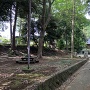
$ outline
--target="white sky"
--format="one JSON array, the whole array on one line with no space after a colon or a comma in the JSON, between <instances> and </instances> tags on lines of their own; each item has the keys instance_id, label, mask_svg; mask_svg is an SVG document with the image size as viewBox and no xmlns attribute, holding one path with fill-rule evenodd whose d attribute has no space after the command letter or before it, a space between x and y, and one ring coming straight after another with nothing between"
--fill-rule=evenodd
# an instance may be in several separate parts
<instances>
[{"instance_id":1,"label":"white sky","mask_svg":"<svg viewBox=\"0 0 90 90\"><path fill-rule=\"evenodd\" d=\"M8 28L4 31L0 31L0 35L5 38L8 39L10 39L10 27L9 23L5 23L7 27L8 25ZM16 36L19 36L19 34L20 33L16 32Z\"/></svg>"},{"instance_id":2,"label":"white sky","mask_svg":"<svg viewBox=\"0 0 90 90\"><path fill-rule=\"evenodd\" d=\"M85 15L87 19L90 19L90 15L88 15L88 13Z\"/></svg>"}]
</instances>

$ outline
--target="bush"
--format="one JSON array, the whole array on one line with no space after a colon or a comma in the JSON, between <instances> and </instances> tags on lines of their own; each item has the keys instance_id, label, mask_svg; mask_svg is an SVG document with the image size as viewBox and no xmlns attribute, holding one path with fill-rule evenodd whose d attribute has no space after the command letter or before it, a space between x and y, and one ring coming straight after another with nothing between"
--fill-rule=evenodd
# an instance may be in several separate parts
<instances>
[{"instance_id":1,"label":"bush","mask_svg":"<svg viewBox=\"0 0 90 90\"><path fill-rule=\"evenodd\" d=\"M65 44L64 43L63 39L61 39L57 41L57 47L60 49L64 49Z\"/></svg>"}]
</instances>

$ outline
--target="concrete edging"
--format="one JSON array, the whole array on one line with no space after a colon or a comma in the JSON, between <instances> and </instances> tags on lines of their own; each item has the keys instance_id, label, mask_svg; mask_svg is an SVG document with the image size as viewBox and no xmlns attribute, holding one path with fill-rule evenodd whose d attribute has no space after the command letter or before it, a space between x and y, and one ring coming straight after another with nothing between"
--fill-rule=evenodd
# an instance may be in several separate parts
<instances>
[{"instance_id":1,"label":"concrete edging","mask_svg":"<svg viewBox=\"0 0 90 90\"><path fill-rule=\"evenodd\" d=\"M53 75L48 79L46 81L42 82L38 85L36 87L34 90L54 90L62 85L63 83L64 82L76 71L83 65L87 62L87 60L83 60L69 67L64 70Z\"/></svg>"}]
</instances>

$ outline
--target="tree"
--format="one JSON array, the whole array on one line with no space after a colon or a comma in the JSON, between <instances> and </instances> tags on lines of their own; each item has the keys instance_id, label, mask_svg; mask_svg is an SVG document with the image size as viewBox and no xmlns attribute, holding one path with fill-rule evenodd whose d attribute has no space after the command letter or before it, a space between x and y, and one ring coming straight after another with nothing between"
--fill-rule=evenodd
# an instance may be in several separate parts
<instances>
[{"instance_id":1,"label":"tree","mask_svg":"<svg viewBox=\"0 0 90 90\"><path fill-rule=\"evenodd\" d=\"M71 0L66 1L58 0L54 2L53 7L53 11L52 9L53 13L52 13L57 19L58 17L59 23L58 22L59 26L58 24L59 27L56 29L58 29L59 39L61 36L61 39L64 38L66 42L66 49L67 47L70 48L71 46L71 39L72 25L72 13L73 9L72 8L72 4ZM85 15L85 13L86 5L82 2L84 2L84 0L80 1L82 0L79 0L75 1L75 18L74 33L78 26L79 28L79 30L83 30L83 28L85 25L86 22L87 24L87 21L84 15ZM77 36L75 32L74 34L74 37ZM62 33L59 33L60 32ZM78 37L77 38L78 40ZM75 46L74 47L75 49Z\"/></svg>"},{"instance_id":2,"label":"tree","mask_svg":"<svg viewBox=\"0 0 90 90\"><path fill-rule=\"evenodd\" d=\"M37 24L38 31L40 34L38 48L38 58L42 57L42 53L44 40L46 41L44 42L50 42L51 45L54 41L57 41L57 43L60 39L64 41L64 48L68 49L69 48L71 47L71 40L72 24L72 4L71 0L66 1L60 0L55 0L57 1L51 0L37 0L39 1L34 0L30 3L32 3L32 17L36 19L34 20L38 19ZM10 36L13 37L12 46L14 50L15 48L15 35L16 25L17 17L18 17L27 21L28 20L27 16L29 11L29 6L27 0L20 1L18 0L12 1L6 0L8 1L3 1L1 0L2 2L0 5L4 7L0 9L1 13L0 14L0 19L3 20L7 20L11 22L12 22L11 19L12 18L10 13L13 13L11 12L13 9L16 12L15 15L16 16L14 21L15 23L13 29L14 30L10 32L14 34ZM75 22L74 33L76 29L81 30L82 30L83 26L84 26L83 21L85 21L86 22L83 17L85 13L85 7L83 3L82 4L83 0L79 0L75 1ZM32 26L32 30L31 34L34 34L34 27L32 23L31 28ZM74 34L75 40L78 41L76 36L77 36L75 32ZM51 15L55 18L55 20L53 23L53 18L52 20ZM54 27L52 26L55 26L51 24L56 24L54 23L58 24ZM23 31L27 32L27 28L24 28L25 30ZM45 32L48 34L46 35L44 39L44 37ZM13 26L10 23L11 27ZM17 9L17 13L15 10ZM51 18L51 22L49 22L50 20ZM73 46L74 48L76 47L74 46ZM25 26L26 27L27 27L27 25ZM78 27L80 26L81 28ZM81 19L82 17L82 21ZM25 25L21 25L23 26ZM22 30L21 32L23 32Z\"/></svg>"},{"instance_id":3,"label":"tree","mask_svg":"<svg viewBox=\"0 0 90 90\"><path fill-rule=\"evenodd\" d=\"M13 46L12 43L12 4L9 12L10 12L10 35L11 47Z\"/></svg>"},{"instance_id":4,"label":"tree","mask_svg":"<svg viewBox=\"0 0 90 90\"><path fill-rule=\"evenodd\" d=\"M73 0L72 3L73 7L72 20L72 28L71 41L71 58L75 57L74 56L74 36L75 24L75 0Z\"/></svg>"},{"instance_id":5,"label":"tree","mask_svg":"<svg viewBox=\"0 0 90 90\"><path fill-rule=\"evenodd\" d=\"M15 50L15 33L16 27L17 13L18 9L17 2L11 1L2 1L1 4L2 8L0 9L2 13L0 16L1 16L1 20L4 21L9 21L10 19L10 28L11 42L11 46L12 50ZM15 15L14 21L13 32L12 29L12 9L16 9L15 10ZM13 7L14 8L12 8L12 7ZM14 11L14 10L13 10L13 11Z\"/></svg>"},{"instance_id":6,"label":"tree","mask_svg":"<svg viewBox=\"0 0 90 90\"><path fill-rule=\"evenodd\" d=\"M15 2L15 12L14 21L13 30L12 34L13 32L12 41L12 47L11 45L12 50L13 50L17 49L15 47L15 37L16 25L17 20L18 8L18 4L19 3Z\"/></svg>"},{"instance_id":7,"label":"tree","mask_svg":"<svg viewBox=\"0 0 90 90\"><path fill-rule=\"evenodd\" d=\"M52 15L49 23L47 26L46 30L46 34L44 38L44 42L46 45L47 46L50 48L55 47L55 41L57 37L58 39L57 34L57 29L58 25L57 27L58 20L54 17Z\"/></svg>"},{"instance_id":8,"label":"tree","mask_svg":"<svg viewBox=\"0 0 90 90\"><path fill-rule=\"evenodd\" d=\"M41 23L40 24L41 24L41 31L40 31L39 45L38 45L38 55L37 56L38 56L38 58L42 58L42 50L43 50L44 34L45 34L45 31L48 24L49 23L50 17L51 16L51 7L54 1L54 0L48 0L48 2L47 2L47 0L43 0L42 5L43 5L43 8L42 8L42 16L41 16L42 18L41 18ZM47 5L49 5L47 6ZM48 3L48 4L47 4Z\"/></svg>"}]
</instances>

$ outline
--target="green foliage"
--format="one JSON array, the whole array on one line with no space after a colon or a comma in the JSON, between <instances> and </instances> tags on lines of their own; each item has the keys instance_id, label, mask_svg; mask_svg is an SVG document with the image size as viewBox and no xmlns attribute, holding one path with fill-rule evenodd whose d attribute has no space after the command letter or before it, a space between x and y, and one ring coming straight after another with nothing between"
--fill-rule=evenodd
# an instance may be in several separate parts
<instances>
[{"instance_id":1,"label":"green foliage","mask_svg":"<svg viewBox=\"0 0 90 90\"><path fill-rule=\"evenodd\" d=\"M56 37L56 33L57 23L57 19L56 19L53 17L52 17L46 29L46 34L47 32L46 38L47 42L48 40L52 40L53 41Z\"/></svg>"},{"instance_id":2,"label":"green foliage","mask_svg":"<svg viewBox=\"0 0 90 90\"><path fill-rule=\"evenodd\" d=\"M64 49L65 47L65 43L67 40L68 46L68 47L72 47L70 46L71 38L71 34L72 26L71 28L72 12L72 1L70 0L55 0L53 4L52 9L51 19L46 29L46 35L44 39L45 41L43 42L46 42L51 45L53 45L54 41L57 41L57 45L60 49ZM27 20L28 8L28 4L27 0L19 1L19 0L7 0L7 2L3 2L3 0L1 0L0 7L0 20L2 20L6 21L10 19L9 15L10 13L10 11L9 11L12 5L14 8L15 3L15 1L18 3L18 16L19 18L17 22L17 29L20 33L20 37L15 39L18 41L18 44L27 44L27 36L25 36L27 33ZM76 0L75 4L75 25L74 38L75 40L74 45L76 50L80 50L78 49L81 48L85 47L86 37L87 36L88 37L90 37L89 32L89 26L87 26L89 22L88 21L85 17L84 15L86 10L86 6L85 1L87 0ZM39 29L41 30L42 25L41 21L42 23L41 17L42 19L42 0L32 0L32 16L33 18L37 18L38 20ZM47 18L48 14L48 2L47 4L45 16L45 20ZM6 40L4 40L3 43L8 43L8 41ZM33 40L37 43L37 39L34 38ZM33 22L32 24L32 31L33 31L34 25L33 27ZM86 33L86 36L83 34ZM33 34L34 32L31 32ZM85 27L84 29L82 28ZM21 27L20 25L21 23ZM87 33L86 31L87 29ZM83 2L85 3L82 3Z\"/></svg>"},{"instance_id":3,"label":"green foliage","mask_svg":"<svg viewBox=\"0 0 90 90\"><path fill-rule=\"evenodd\" d=\"M21 32L21 42L22 44L26 44L27 42L27 27L26 23L23 23L23 24L22 28L20 32Z\"/></svg>"},{"instance_id":4,"label":"green foliage","mask_svg":"<svg viewBox=\"0 0 90 90\"><path fill-rule=\"evenodd\" d=\"M62 50L64 49L65 44L63 39L59 39L57 42L57 47Z\"/></svg>"},{"instance_id":5,"label":"green foliage","mask_svg":"<svg viewBox=\"0 0 90 90\"><path fill-rule=\"evenodd\" d=\"M11 41L2 37L0 37L1 44L9 44L10 42Z\"/></svg>"},{"instance_id":6,"label":"green foliage","mask_svg":"<svg viewBox=\"0 0 90 90\"><path fill-rule=\"evenodd\" d=\"M87 26L86 25L83 29L83 33L84 32L87 38L90 38L90 25Z\"/></svg>"},{"instance_id":7,"label":"green foliage","mask_svg":"<svg viewBox=\"0 0 90 90\"><path fill-rule=\"evenodd\" d=\"M66 1L60 0L58 0L54 2L53 7L53 16L57 18L58 18L58 26L56 32L57 30L57 36L58 38L56 39L63 39L64 42L67 41L67 45L69 46L68 48L72 47L71 46L71 42L70 44L71 40L71 34L72 26L71 28L72 13L72 1L70 0ZM85 47L86 39L86 37L83 31L83 26L84 28L87 24L88 25L89 22L88 21L85 17L84 15L85 13L86 6L85 1L83 4L82 2L84 1L78 0L76 1L75 2L75 25L74 29L75 27L74 36L74 40L75 38L74 44L76 45L74 45L76 50L83 49L81 48Z\"/></svg>"},{"instance_id":8,"label":"green foliage","mask_svg":"<svg viewBox=\"0 0 90 90\"><path fill-rule=\"evenodd\" d=\"M8 44L9 42L9 40L5 39L4 39L2 43L4 44Z\"/></svg>"},{"instance_id":9,"label":"green foliage","mask_svg":"<svg viewBox=\"0 0 90 90\"><path fill-rule=\"evenodd\" d=\"M75 33L75 37L74 38L75 42L74 43L75 49L78 53L81 49L82 51L82 48L84 48L86 44L86 37L84 33L82 33L84 32L79 29L81 28L76 28Z\"/></svg>"}]
</instances>

